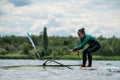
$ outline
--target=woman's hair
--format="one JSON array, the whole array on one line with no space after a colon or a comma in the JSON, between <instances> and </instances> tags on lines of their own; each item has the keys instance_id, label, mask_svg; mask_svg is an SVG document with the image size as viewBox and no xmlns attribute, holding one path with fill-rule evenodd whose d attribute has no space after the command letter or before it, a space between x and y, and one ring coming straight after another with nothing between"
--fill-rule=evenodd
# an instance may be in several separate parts
<instances>
[{"instance_id":1,"label":"woman's hair","mask_svg":"<svg viewBox=\"0 0 120 80\"><path fill-rule=\"evenodd\" d=\"M85 30L86 29L82 28L77 31L85 34Z\"/></svg>"}]
</instances>

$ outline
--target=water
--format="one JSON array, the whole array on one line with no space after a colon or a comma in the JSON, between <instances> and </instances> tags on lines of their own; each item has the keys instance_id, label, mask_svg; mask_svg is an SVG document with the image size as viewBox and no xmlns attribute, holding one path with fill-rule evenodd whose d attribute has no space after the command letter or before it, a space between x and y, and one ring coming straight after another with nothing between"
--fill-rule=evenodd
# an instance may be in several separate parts
<instances>
[{"instance_id":1,"label":"water","mask_svg":"<svg viewBox=\"0 0 120 80\"><path fill-rule=\"evenodd\" d=\"M120 61L93 61L94 66L98 66L98 69L96 70L82 70L78 67L72 66L73 70L69 69L65 67L45 67L47 68L39 67L18 67L10 68L4 69L6 68L0 68L0 80L120 80ZM45 61L35 60L0 60L0 66L6 66L23 65L40 65ZM80 64L81 62L82 61L72 60L61 60L57 61L67 65L68 64ZM51 64L55 64L53 63L48 63Z\"/></svg>"}]
</instances>

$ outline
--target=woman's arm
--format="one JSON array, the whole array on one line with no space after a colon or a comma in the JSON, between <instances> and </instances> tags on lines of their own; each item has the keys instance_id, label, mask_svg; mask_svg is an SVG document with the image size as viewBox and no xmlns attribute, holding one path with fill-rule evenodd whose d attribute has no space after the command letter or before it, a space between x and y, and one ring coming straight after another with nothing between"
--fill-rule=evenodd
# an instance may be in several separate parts
<instances>
[{"instance_id":1,"label":"woman's arm","mask_svg":"<svg viewBox=\"0 0 120 80\"><path fill-rule=\"evenodd\" d=\"M90 38L91 37L85 37L85 38L82 43L78 44L80 45L76 47L72 50L75 51L80 50L81 49L86 45Z\"/></svg>"}]
</instances>

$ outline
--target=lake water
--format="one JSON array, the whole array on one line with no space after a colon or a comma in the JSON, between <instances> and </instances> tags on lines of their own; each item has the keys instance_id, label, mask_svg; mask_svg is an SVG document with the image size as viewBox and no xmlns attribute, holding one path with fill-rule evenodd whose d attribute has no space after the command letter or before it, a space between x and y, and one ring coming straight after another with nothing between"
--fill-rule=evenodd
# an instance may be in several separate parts
<instances>
[{"instance_id":1,"label":"lake water","mask_svg":"<svg viewBox=\"0 0 120 80\"><path fill-rule=\"evenodd\" d=\"M32 67L28 67L30 66L24 67L26 66L22 67L0 68L0 80L120 80L120 61L93 61L93 65L98 67L98 69L96 70L83 70L79 68L81 67L70 66L74 69L72 70L65 67L46 67L46 68L34 66ZM0 66L7 66L24 65L40 65L44 63L44 60L0 60ZM80 64L81 62L82 61L74 60L56 60L59 62L65 65L71 64L72 65ZM51 64L55 64L53 63L48 63Z\"/></svg>"}]
</instances>

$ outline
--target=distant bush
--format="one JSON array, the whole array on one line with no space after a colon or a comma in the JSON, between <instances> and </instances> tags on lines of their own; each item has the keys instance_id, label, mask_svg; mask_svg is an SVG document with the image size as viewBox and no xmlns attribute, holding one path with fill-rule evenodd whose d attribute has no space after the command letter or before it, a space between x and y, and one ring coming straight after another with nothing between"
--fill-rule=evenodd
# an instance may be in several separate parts
<instances>
[{"instance_id":1,"label":"distant bush","mask_svg":"<svg viewBox=\"0 0 120 80\"><path fill-rule=\"evenodd\" d=\"M1 49L0 47L0 55L4 55L8 53L5 49Z\"/></svg>"},{"instance_id":2,"label":"distant bush","mask_svg":"<svg viewBox=\"0 0 120 80\"><path fill-rule=\"evenodd\" d=\"M22 51L23 49L23 54L25 54L29 55L29 44L25 43L24 42L23 47Z\"/></svg>"}]
</instances>

